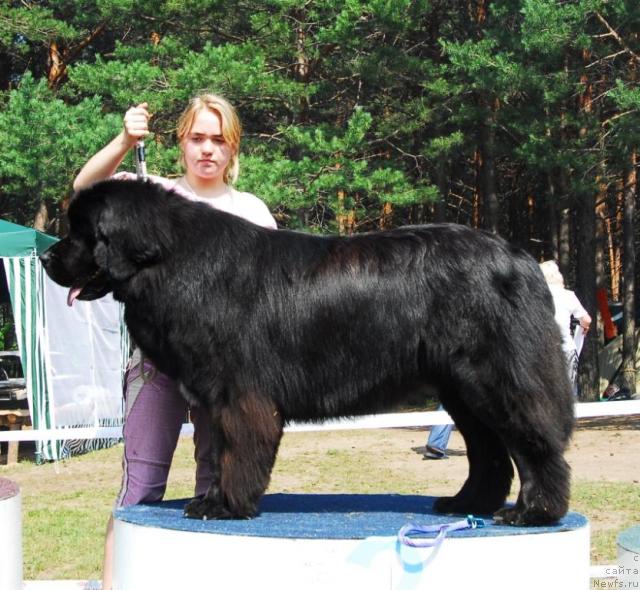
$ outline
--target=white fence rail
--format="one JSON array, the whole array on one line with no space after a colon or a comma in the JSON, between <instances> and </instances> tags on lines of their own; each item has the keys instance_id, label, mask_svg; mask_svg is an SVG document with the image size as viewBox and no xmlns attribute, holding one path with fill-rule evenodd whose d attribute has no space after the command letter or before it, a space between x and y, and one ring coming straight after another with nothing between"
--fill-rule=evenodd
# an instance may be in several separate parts
<instances>
[{"instance_id":1,"label":"white fence rail","mask_svg":"<svg viewBox=\"0 0 640 590\"><path fill-rule=\"evenodd\" d=\"M309 432L338 430L417 427L452 423L449 415L442 411L430 411L428 412L411 412L371 415L349 418L332 419L316 423L291 423L285 428L285 432ZM122 427L90 427L86 428L63 428L47 430L0 431L0 441L72 440L81 440L97 438L122 438ZM575 412L577 418L607 417L640 414L640 400L625 401L576 403ZM190 424L183 424L181 436L192 436L194 427Z\"/></svg>"}]
</instances>

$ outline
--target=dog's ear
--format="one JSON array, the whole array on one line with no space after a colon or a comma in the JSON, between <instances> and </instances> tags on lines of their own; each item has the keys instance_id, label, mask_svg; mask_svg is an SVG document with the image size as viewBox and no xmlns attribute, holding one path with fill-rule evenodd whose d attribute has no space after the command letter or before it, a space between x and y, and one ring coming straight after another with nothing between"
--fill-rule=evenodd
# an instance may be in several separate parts
<instances>
[{"instance_id":1,"label":"dog's ear","mask_svg":"<svg viewBox=\"0 0 640 590\"><path fill-rule=\"evenodd\" d=\"M117 281L127 280L143 268L159 262L171 248L171 232L167 219L154 210L143 212L135 199L129 199L124 207L122 202L107 200L97 222L95 258L98 265L106 270L111 277Z\"/></svg>"}]
</instances>

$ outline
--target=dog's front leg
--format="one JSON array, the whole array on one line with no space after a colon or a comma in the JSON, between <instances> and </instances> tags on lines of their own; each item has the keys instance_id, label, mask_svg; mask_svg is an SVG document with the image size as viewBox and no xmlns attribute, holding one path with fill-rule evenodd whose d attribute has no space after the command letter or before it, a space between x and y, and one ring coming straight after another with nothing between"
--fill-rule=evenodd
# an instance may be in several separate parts
<instances>
[{"instance_id":1,"label":"dog's front leg","mask_svg":"<svg viewBox=\"0 0 640 590\"><path fill-rule=\"evenodd\" d=\"M234 392L229 401L213 416L212 463L213 475L210 486L204 497L193 500L186 506L185 513L190 518L207 519L251 518L257 513L259 501L267 487L282 434L284 419L272 399L256 393Z\"/></svg>"},{"instance_id":2,"label":"dog's front leg","mask_svg":"<svg viewBox=\"0 0 640 590\"><path fill-rule=\"evenodd\" d=\"M228 519L235 517L225 506L221 486L221 469L222 455L225 445L225 439L221 421L221 412L218 407L209 411L209 453L210 484L204 496L195 498L186 505L184 512L185 516L195 519Z\"/></svg>"}]
</instances>

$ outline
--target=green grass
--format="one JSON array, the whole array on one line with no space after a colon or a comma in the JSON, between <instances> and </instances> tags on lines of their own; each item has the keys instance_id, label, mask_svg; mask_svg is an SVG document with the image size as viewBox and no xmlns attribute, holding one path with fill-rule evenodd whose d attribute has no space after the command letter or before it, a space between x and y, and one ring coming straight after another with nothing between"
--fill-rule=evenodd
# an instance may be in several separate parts
<instances>
[{"instance_id":1,"label":"green grass","mask_svg":"<svg viewBox=\"0 0 640 590\"><path fill-rule=\"evenodd\" d=\"M29 461L22 461L16 466L0 468L0 476L9 478L20 484L22 498L24 579L76 579L99 578L102 567L102 546L107 518L118 489L118 472L122 447L99 451L63 462L39 465Z\"/></svg>"},{"instance_id":2,"label":"green grass","mask_svg":"<svg viewBox=\"0 0 640 590\"><path fill-rule=\"evenodd\" d=\"M28 580L43 579L100 579L104 529L120 484L122 445L114 447L54 464L36 465L30 461L22 461L16 466L0 466L0 477L10 478L21 486L23 511L24 578ZM285 435L272 478L270 492L308 492L397 493L438 495L455 493L463 481L467 462L462 456L441 462L426 462L410 448L424 443L424 431L391 430L293 434ZM616 563L615 539L620 531L636 523L640 508L640 496L636 473L629 473L629 483L578 480L573 484L571 509L583 513L590 519L592 540L591 563ZM194 483L193 442L183 438L178 445L167 492L167 499L190 497Z\"/></svg>"},{"instance_id":3,"label":"green grass","mask_svg":"<svg viewBox=\"0 0 640 590\"><path fill-rule=\"evenodd\" d=\"M573 486L572 495L572 510L588 515L591 525L591 562L595 564L613 564L616 560L616 539L621 530L633 525L637 525L640 512L640 491L637 483L589 482L578 482Z\"/></svg>"}]
</instances>

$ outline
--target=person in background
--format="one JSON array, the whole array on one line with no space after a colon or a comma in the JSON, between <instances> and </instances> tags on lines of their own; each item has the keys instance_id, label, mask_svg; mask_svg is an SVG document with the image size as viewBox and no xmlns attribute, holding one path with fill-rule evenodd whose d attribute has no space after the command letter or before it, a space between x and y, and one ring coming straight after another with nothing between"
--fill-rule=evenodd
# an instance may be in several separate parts
<instances>
[{"instance_id":1,"label":"person in background","mask_svg":"<svg viewBox=\"0 0 640 590\"><path fill-rule=\"evenodd\" d=\"M181 152L180 162L185 173L173 179L150 175L147 179L174 191L186 199L203 202L213 207L244 218L258 225L276 229L276 223L265 204L254 195L236 190L233 185L238 176L241 127L236 111L228 101L216 94L203 94L192 99L177 123L177 137ZM157 370L136 351L129 365L125 381L125 424L123 430L124 445L122 486L115 504L116 508L135 504L162 500L166 488L169 470L180 432L188 407L175 382ZM150 132L148 126L150 115L147 102L129 109L125 115L123 129L114 139L87 162L74 181L74 189L79 190L106 178L135 179L135 175L128 172L115 173L128 152ZM210 482L209 451L210 447L209 422L205 408L193 407L190 412L194 427L196 473L195 496L205 494ZM102 588L108 590L112 588L113 537L113 518L109 517L105 542Z\"/></svg>"},{"instance_id":2,"label":"person in background","mask_svg":"<svg viewBox=\"0 0 640 590\"><path fill-rule=\"evenodd\" d=\"M447 453L446 453L450 436L453 429L453 424L446 424L444 425L436 425L432 426L425 448L424 458L435 460L442 459L448 459ZM444 410L443 406L439 404L438 411Z\"/></svg>"},{"instance_id":3,"label":"person in background","mask_svg":"<svg viewBox=\"0 0 640 590\"><path fill-rule=\"evenodd\" d=\"M591 317L584 308L573 291L566 289L564 285L564 280L555 261L550 260L539 264L553 297L555 308L555 318L560 330L562 338L562 347L566 358L568 374L571 382L574 394L577 398L577 384L578 362L582 341L588 332L592 321ZM573 316L578 322L575 335L571 334L571 320Z\"/></svg>"}]
</instances>

